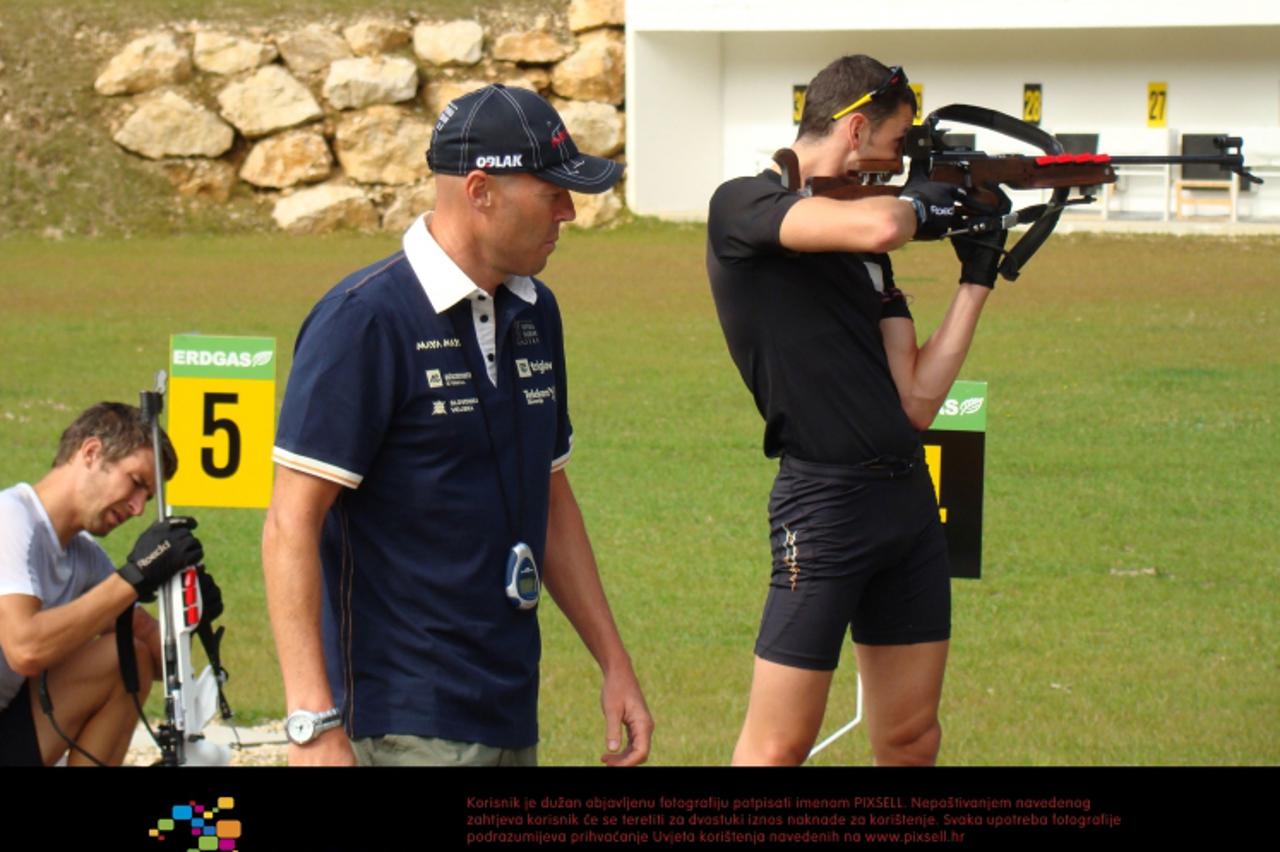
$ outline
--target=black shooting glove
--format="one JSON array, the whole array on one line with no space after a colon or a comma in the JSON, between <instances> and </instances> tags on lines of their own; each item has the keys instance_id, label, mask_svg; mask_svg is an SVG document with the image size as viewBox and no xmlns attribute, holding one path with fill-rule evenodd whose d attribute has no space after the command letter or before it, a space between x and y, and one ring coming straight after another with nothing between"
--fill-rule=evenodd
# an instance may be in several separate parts
<instances>
[{"instance_id":1,"label":"black shooting glove","mask_svg":"<svg viewBox=\"0 0 1280 852\"><path fill-rule=\"evenodd\" d=\"M948 232L960 226L959 203L964 200L964 191L959 187L945 183L921 179L909 181L898 197L913 204L917 220L917 227L914 240L937 240Z\"/></svg>"},{"instance_id":2,"label":"black shooting glove","mask_svg":"<svg viewBox=\"0 0 1280 852\"><path fill-rule=\"evenodd\" d=\"M1004 255L1003 249L1007 236L1007 230L995 230L980 234L968 233L955 235L950 238L954 251L961 264L960 283L971 283L994 288L999 265Z\"/></svg>"},{"instance_id":3,"label":"black shooting glove","mask_svg":"<svg viewBox=\"0 0 1280 852\"><path fill-rule=\"evenodd\" d=\"M193 517L172 517L154 523L140 535L125 564L119 570L120 575L134 587L141 602L154 601L156 591L163 583L183 568L199 563L203 557L203 547L191 531L198 525Z\"/></svg>"}]
</instances>

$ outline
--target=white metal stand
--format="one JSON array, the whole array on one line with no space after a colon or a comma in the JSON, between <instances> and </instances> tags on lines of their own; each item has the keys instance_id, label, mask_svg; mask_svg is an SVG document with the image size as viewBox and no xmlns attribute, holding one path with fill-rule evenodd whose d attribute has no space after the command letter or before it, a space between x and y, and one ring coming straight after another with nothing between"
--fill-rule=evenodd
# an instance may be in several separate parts
<instances>
[{"instance_id":1,"label":"white metal stand","mask_svg":"<svg viewBox=\"0 0 1280 852\"><path fill-rule=\"evenodd\" d=\"M862 719L863 713L863 687L859 673L857 677L856 708L856 713L855 717L835 732L812 748L807 759L812 758L858 725Z\"/></svg>"}]
</instances>

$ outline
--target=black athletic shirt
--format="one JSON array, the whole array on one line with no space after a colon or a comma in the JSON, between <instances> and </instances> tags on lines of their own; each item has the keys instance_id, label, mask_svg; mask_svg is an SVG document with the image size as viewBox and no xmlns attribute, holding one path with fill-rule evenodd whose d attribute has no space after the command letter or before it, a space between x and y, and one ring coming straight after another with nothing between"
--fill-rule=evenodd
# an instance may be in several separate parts
<instances>
[{"instance_id":1,"label":"black athletic shirt","mask_svg":"<svg viewBox=\"0 0 1280 852\"><path fill-rule=\"evenodd\" d=\"M779 245L780 225L789 208L803 197L782 187L777 173L766 171L757 176L733 179L721 185L710 200L707 264L713 298L731 356L765 420L764 453L771 458L785 454L815 462L853 465L884 457L911 458L919 448L918 434L908 421L889 370L879 323L884 316L911 316L903 299L882 300L881 292L894 288L888 255L836 253L795 253Z\"/></svg>"}]
</instances>

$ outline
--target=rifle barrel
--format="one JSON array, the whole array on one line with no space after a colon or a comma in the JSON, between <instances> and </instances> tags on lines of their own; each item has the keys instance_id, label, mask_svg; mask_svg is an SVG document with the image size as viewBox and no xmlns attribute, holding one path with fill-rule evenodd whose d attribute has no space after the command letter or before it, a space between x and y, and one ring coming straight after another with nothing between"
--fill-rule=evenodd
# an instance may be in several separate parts
<instances>
[{"instance_id":1,"label":"rifle barrel","mask_svg":"<svg viewBox=\"0 0 1280 852\"><path fill-rule=\"evenodd\" d=\"M1239 167L1243 167L1243 158L1239 155L1159 155L1143 156L1135 155L1133 156L1110 156L1110 162L1114 164L1127 165L1186 164L1216 164Z\"/></svg>"},{"instance_id":2,"label":"rifle barrel","mask_svg":"<svg viewBox=\"0 0 1280 852\"><path fill-rule=\"evenodd\" d=\"M1249 183L1262 184L1263 180L1252 174L1244 164L1243 155L1238 154L1204 155L1131 156L1110 156L1110 163L1115 166L1134 165L1160 165L1217 164L1225 171L1233 172Z\"/></svg>"}]
</instances>

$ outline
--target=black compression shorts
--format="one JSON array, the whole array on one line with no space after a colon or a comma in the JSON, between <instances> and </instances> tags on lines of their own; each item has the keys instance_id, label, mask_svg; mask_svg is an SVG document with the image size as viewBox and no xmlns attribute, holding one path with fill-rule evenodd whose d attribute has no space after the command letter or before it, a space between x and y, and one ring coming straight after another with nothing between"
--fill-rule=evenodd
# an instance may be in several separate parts
<instances>
[{"instance_id":1,"label":"black compression shorts","mask_svg":"<svg viewBox=\"0 0 1280 852\"><path fill-rule=\"evenodd\" d=\"M877 467L850 467L811 463L784 456L770 498L770 513L773 562L771 581L755 651L759 657L775 663L812 670L833 670L837 665L845 630L850 627L854 642L870 645L895 645L947 640L950 634L950 565L932 483L923 460L887 462Z\"/></svg>"},{"instance_id":2,"label":"black compression shorts","mask_svg":"<svg viewBox=\"0 0 1280 852\"><path fill-rule=\"evenodd\" d=\"M30 701L29 682L24 684L8 705L0 713L0 766L43 766Z\"/></svg>"}]
</instances>

